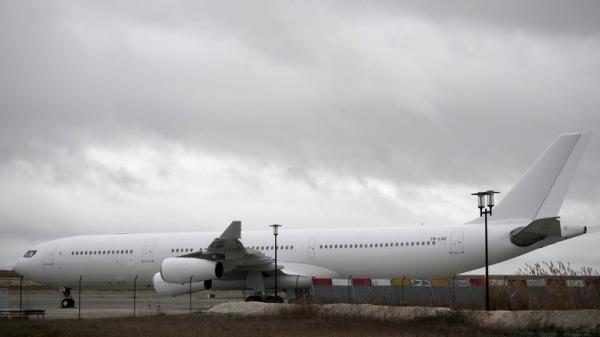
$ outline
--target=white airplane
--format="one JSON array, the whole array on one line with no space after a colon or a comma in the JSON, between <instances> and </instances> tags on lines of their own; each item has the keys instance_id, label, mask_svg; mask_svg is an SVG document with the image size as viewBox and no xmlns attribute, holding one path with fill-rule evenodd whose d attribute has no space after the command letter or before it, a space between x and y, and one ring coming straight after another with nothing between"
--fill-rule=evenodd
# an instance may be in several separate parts
<instances>
[{"instance_id":1,"label":"white airplane","mask_svg":"<svg viewBox=\"0 0 600 337\"><path fill-rule=\"evenodd\" d=\"M63 238L43 243L29 250L14 266L14 270L25 277L63 289L62 307L74 307L74 301L70 296L70 289L80 286L86 289L130 289L134 286L154 289L157 293L172 296L207 289L230 289L249 290L252 295L247 300L281 301L277 295L264 296L268 288L272 293L275 273L273 231L241 231L241 221L233 221L223 233L209 232L88 235ZM484 266L484 227L480 217L465 224L434 226L285 230L280 233L278 247L278 288L293 296L294 290L311 288L311 278L354 278L447 277ZM579 161L589 138L589 134L561 134L545 151L494 209L488 225L490 264L501 262L545 246L586 233L587 229L584 225L567 226L559 221L559 211Z\"/></svg>"}]
</instances>

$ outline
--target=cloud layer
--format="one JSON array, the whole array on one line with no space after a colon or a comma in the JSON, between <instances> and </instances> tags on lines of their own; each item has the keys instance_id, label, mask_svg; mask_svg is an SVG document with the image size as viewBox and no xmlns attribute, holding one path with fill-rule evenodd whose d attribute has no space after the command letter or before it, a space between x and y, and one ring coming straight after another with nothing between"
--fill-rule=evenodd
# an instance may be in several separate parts
<instances>
[{"instance_id":1,"label":"cloud layer","mask_svg":"<svg viewBox=\"0 0 600 337\"><path fill-rule=\"evenodd\" d=\"M0 213L2 254L0 266L7 267L30 244L60 236L83 233L218 229L235 217L244 220L247 227L260 228L276 221L294 226L355 226L462 222L474 216L470 191L490 187L506 191L558 133L585 130L595 132L563 210L563 218L589 224L599 215L600 187L598 150L600 146L600 94L600 22L594 17L600 8L596 2L504 2L500 4L466 1L429 3L415 2L290 2L268 3L161 2L127 3L65 1L56 3L3 2L0 6Z\"/></svg>"}]
</instances>

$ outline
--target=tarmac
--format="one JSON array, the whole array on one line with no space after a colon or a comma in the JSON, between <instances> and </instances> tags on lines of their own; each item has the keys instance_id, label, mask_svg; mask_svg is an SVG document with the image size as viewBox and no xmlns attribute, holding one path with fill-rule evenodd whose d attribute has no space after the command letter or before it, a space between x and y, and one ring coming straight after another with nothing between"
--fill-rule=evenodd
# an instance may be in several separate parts
<instances>
[{"instance_id":1,"label":"tarmac","mask_svg":"<svg viewBox=\"0 0 600 337\"><path fill-rule=\"evenodd\" d=\"M76 289L71 297L75 300L75 308L60 308L60 302L63 298L58 290L36 289L30 289L24 288L21 309L41 309L46 311L44 319L77 319L127 317L134 317L134 300L133 291L96 291L92 290L82 291L80 303ZM136 291L135 308L135 316L142 316L180 314L194 312L203 312L221 303L235 301L243 301L242 291L197 292L192 294L191 309L189 294L172 297L160 296L149 290ZM19 297L19 288L10 288L8 294L8 308L0 308L1 309L19 309L20 304Z\"/></svg>"}]
</instances>

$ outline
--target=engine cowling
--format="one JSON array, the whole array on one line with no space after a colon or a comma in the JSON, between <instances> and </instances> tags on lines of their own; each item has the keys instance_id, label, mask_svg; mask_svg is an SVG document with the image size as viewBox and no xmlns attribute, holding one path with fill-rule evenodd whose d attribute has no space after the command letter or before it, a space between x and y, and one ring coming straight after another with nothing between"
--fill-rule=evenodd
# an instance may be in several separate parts
<instances>
[{"instance_id":1,"label":"engine cowling","mask_svg":"<svg viewBox=\"0 0 600 337\"><path fill-rule=\"evenodd\" d=\"M194 282L216 279L220 278L223 274L223 266L221 262L218 262L195 258L190 258L174 257L164 259L161 266L161 271L160 273L163 280L168 283L177 283L181 284L190 282L190 277L193 283Z\"/></svg>"},{"instance_id":2,"label":"engine cowling","mask_svg":"<svg viewBox=\"0 0 600 337\"><path fill-rule=\"evenodd\" d=\"M168 283L163 280L160 273L156 273L153 277L153 286L156 293L160 295L169 296L175 296L184 294L188 294L190 291L190 284L182 284ZM192 282L191 287L192 292L207 290L211 288L212 284L212 280L206 280L204 281L196 282Z\"/></svg>"}]
</instances>

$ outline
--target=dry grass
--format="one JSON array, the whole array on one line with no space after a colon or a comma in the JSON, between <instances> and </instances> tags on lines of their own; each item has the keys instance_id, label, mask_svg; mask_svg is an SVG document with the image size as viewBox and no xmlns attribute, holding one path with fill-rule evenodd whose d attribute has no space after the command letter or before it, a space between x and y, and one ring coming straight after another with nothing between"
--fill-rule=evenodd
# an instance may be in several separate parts
<instances>
[{"instance_id":1,"label":"dry grass","mask_svg":"<svg viewBox=\"0 0 600 337\"><path fill-rule=\"evenodd\" d=\"M279 314L257 317L246 317L223 315L205 314L114 319L80 320L0 321L0 334L4 337L41 337L100 336L137 337L175 336L182 337L193 336L230 337L259 336L263 337L276 336L296 337L319 336L342 336L347 337L386 336L504 336L508 333L486 329L466 323L461 314L452 314L447 316L406 321L387 321L366 319L331 317L321 315L309 307L303 306L297 309L285 311Z\"/></svg>"}]
</instances>

